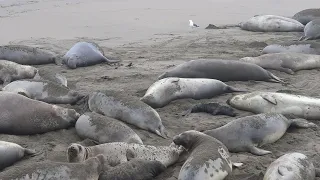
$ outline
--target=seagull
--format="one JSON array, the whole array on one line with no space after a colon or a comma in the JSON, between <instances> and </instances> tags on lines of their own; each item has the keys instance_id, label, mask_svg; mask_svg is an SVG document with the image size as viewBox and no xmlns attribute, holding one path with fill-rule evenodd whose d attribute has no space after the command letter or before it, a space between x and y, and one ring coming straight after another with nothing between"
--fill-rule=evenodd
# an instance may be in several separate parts
<instances>
[{"instance_id":1,"label":"seagull","mask_svg":"<svg viewBox=\"0 0 320 180\"><path fill-rule=\"evenodd\" d=\"M191 20L189 20L189 26L193 28L194 27L200 27L196 24L192 22L194 21Z\"/></svg>"}]
</instances>

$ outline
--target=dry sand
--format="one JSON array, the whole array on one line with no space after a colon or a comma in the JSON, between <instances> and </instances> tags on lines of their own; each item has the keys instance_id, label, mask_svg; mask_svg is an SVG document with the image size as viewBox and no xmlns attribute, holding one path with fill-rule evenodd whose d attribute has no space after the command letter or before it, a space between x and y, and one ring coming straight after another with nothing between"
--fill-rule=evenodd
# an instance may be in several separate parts
<instances>
[{"instance_id":1,"label":"dry sand","mask_svg":"<svg viewBox=\"0 0 320 180\"><path fill-rule=\"evenodd\" d=\"M54 65L36 66L40 69L62 73L67 77L71 88L86 93L101 89L107 89L118 90L131 95L142 97L147 89L157 78L164 71L190 59L207 58L238 59L247 56L258 56L263 48L268 44L298 39L302 33L265 33L249 32L238 29L231 29L209 30L204 29L209 23L216 24L228 24L237 23L256 14L275 14L289 16L302 9L316 7L316 0L311 0L298 4L290 4L291 0L282 1L268 0L256 2L247 0L236 6L234 1L213 0L201 1L161 1L139 0L134 3L124 0L105 1L101 0L48 0L44 1L18 0L0 0L0 21L1 25L0 44L20 44L34 46L53 51L62 56L75 42L88 40L94 41L103 47L106 55L122 59L121 66L117 67L104 64L72 70ZM303 153L312 159L316 167L320 167L319 144L320 140L319 131L311 129L289 129L285 135L275 143L262 147L273 152L273 154L262 156L257 156L247 153L232 153L232 161L245 163L242 167L234 170L231 176L225 179L232 180L245 179L253 175L252 180L260 180L270 163L285 153L295 151ZM199 102L219 102L224 104L232 94L227 94L211 99L198 101L190 99L176 100L165 107L157 109L171 137L177 134L190 129L203 130L221 126L234 119L226 116L213 116L203 113L198 113L183 117L182 112ZM14 168L18 165L27 165L31 163L45 160L66 161L66 148L70 143L83 141L75 134L75 128L33 136L26 136L0 135L1 140L13 142L43 152L40 155L24 159L9 168ZM319 97L320 79L319 70L307 70L291 75L275 71L270 71L289 82L288 86L267 82L228 82L227 84L240 88L250 90L262 90L266 91L291 90L304 95ZM171 139L163 139L151 133L131 127L138 133L145 144L158 145L167 145L171 144ZM179 162L160 175L156 180L177 179L181 166L184 162ZM188 19L193 19L202 28L192 29L187 28ZM252 114L248 112L238 111L241 117ZM127 67L128 63L133 63L133 67ZM312 121L319 125L319 121ZM81 112L77 107L72 107Z\"/></svg>"}]
</instances>

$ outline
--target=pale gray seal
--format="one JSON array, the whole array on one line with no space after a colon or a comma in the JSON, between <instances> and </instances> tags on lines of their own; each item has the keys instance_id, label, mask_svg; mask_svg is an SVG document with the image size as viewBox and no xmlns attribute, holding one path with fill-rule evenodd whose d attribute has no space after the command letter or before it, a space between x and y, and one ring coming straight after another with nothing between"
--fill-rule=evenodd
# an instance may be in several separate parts
<instances>
[{"instance_id":1,"label":"pale gray seal","mask_svg":"<svg viewBox=\"0 0 320 180\"><path fill-rule=\"evenodd\" d=\"M41 70L38 70L38 72L34 78L36 80L47 80L57 83L62 84L62 85L67 87L67 78L63 75L59 73L55 73Z\"/></svg>"},{"instance_id":2,"label":"pale gray seal","mask_svg":"<svg viewBox=\"0 0 320 180\"><path fill-rule=\"evenodd\" d=\"M268 81L273 80L277 82L282 82L282 80L274 75L270 72L257 65L250 63L241 62L236 60L229 60L207 59L200 59L198 60L192 60L179 65L176 67L160 75L158 79L162 79L168 77L193 78L205 78L216 79L224 82L227 81L246 81L250 80L263 81Z\"/></svg>"},{"instance_id":3,"label":"pale gray seal","mask_svg":"<svg viewBox=\"0 0 320 180\"><path fill-rule=\"evenodd\" d=\"M34 78L38 71L37 68L31 66L25 65L21 65L14 62L9 61L5 60L0 60L0 79L3 83L3 85L6 85L11 82L16 80L25 79L30 79Z\"/></svg>"},{"instance_id":4,"label":"pale gray seal","mask_svg":"<svg viewBox=\"0 0 320 180\"><path fill-rule=\"evenodd\" d=\"M234 120L221 127L211 130L204 131L204 133L213 137L217 139L223 143L227 147L230 152L250 152L256 155L263 155L268 154L273 152L257 148L266 144L273 143L282 137L285 133L289 126L293 126L303 128L318 127L313 123L309 122L303 119L288 119L284 116L280 114L270 113L261 114L243 117Z\"/></svg>"},{"instance_id":5,"label":"pale gray seal","mask_svg":"<svg viewBox=\"0 0 320 180\"><path fill-rule=\"evenodd\" d=\"M299 40L299 41L304 40L310 40L319 39L320 37L320 18L318 19L316 19L311 21L305 26L304 31L304 36L302 36Z\"/></svg>"},{"instance_id":6,"label":"pale gray seal","mask_svg":"<svg viewBox=\"0 0 320 180\"><path fill-rule=\"evenodd\" d=\"M297 21L293 19L285 17L274 15L256 15L248 20L239 24L241 29L249 31L262 32L302 32L304 28L304 25Z\"/></svg>"},{"instance_id":7,"label":"pale gray seal","mask_svg":"<svg viewBox=\"0 0 320 180\"><path fill-rule=\"evenodd\" d=\"M208 113L212 115L225 115L233 117L235 117L237 114L234 109L228 106L225 106L218 103L201 103L194 105L194 106L182 114L185 116L191 113L203 112Z\"/></svg>"},{"instance_id":8,"label":"pale gray seal","mask_svg":"<svg viewBox=\"0 0 320 180\"><path fill-rule=\"evenodd\" d=\"M245 57L240 59L240 61L244 62L251 63L261 66L263 68L267 69L271 69L280 71L285 72L289 74L293 74L297 71L302 70L320 69L320 55L315 55L299 53L287 52L284 53L278 53L266 54L256 57Z\"/></svg>"},{"instance_id":9,"label":"pale gray seal","mask_svg":"<svg viewBox=\"0 0 320 180\"><path fill-rule=\"evenodd\" d=\"M226 176L232 172L232 164L228 150L220 141L212 137L198 131L190 130L175 136L173 139L174 144L183 146L190 154L188 158L183 165L180 170L178 180L202 180L206 179L215 180L223 180Z\"/></svg>"},{"instance_id":10,"label":"pale gray seal","mask_svg":"<svg viewBox=\"0 0 320 180\"><path fill-rule=\"evenodd\" d=\"M11 165L20 160L24 157L30 155L35 155L36 153L36 151L31 149L21 147L21 146L15 143L3 141L0 141L0 171L5 168Z\"/></svg>"},{"instance_id":11,"label":"pale gray seal","mask_svg":"<svg viewBox=\"0 0 320 180\"><path fill-rule=\"evenodd\" d=\"M262 51L263 54L276 53L287 52L291 52L309 54L315 54L320 55L320 43L307 41L294 41L292 42L288 42L276 44L272 44L265 47Z\"/></svg>"},{"instance_id":12,"label":"pale gray seal","mask_svg":"<svg viewBox=\"0 0 320 180\"><path fill-rule=\"evenodd\" d=\"M56 55L51 52L34 47L27 46L21 45L6 45L4 46L0 46L0 59L2 59L18 63L18 64L27 65L39 65L43 64L56 63Z\"/></svg>"},{"instance_id":13,"label":"pale gray seal","mask_svg":"<svg viewBox=\"0 0 320 180\"><path fill-rule=\"evenodd\" d=\"M150 86L143 97L140 100L154 108L160 108L165 106L172 101L179 99L187 98L191 98L196 100L203 99L208 99L212 98L221 94L235 92L243 92L244 90L237 89L222 82L218 80L213 79L197 78L184 78L168 77L170 78L165 78L157 81Z\"/></svg>"},{"instance_id":14,"label":"pale gray seal","mask_svg":"<svg viewBox=\"0 0 320 180\"><path fill-rule=\"evenodd\" d=\"M143 144L141 138L129 127L125 124L118 120L92 112L87 112L80 116L75 125L76 131L79 136L84 139L88 138L93 140L99 143L120 142Z\"/></svg>"},{"instance_id":15,"label":"pale gray seal","mask_svg":"<svg viewBox=\"0 0 320 180\"><path fill-rule=\"evenodd\" d=\"M56 105L47 104L47 103L31 99L19 94L8 92L0 92L0 112L1 116L0 121L0 133L18 135L30 135L43 133L56 130L61 129L67 128L73 126L80 115L75 110L71 109L64 108Z\"/></svg>"},{"instance_id":16,"label":"pale gray seal","mask_svg":"<svg viewBox=\"0 0 320 180\"><path fill-rule=\"evenodd\" d=\"M295 14L292 18L296 20L305 25L311 21L315 19L320 18L320 8L317 9L313 8L314 9L310 8L312 9L306 9L299 12Z\"/></svg>"},{"instance_id":17,"label":"pale gray seal","mask_svg":"<svg viewBox=\"0 0 320 180\"><path fill-rule=\"evenodd\" d=\"M120 61L116 60L110 60L105 57L103 52L102 50L97 44L89 42L77 42L63 57L63 63L67 65L69 68L74 69L78 67L82 67L89 66L105 62L110 63L115 63Z\"/></svg>"}]
</instances>

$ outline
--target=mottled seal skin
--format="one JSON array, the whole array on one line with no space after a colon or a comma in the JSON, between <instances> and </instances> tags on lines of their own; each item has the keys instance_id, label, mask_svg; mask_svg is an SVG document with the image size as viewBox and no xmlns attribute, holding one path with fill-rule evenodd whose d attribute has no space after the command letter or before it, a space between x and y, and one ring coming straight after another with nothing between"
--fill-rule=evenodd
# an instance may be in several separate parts
<instances>
[{"instance_id":1,"label":"mottled seal skin","mask_svg":"<svg viewBox=\"0 0 320 180\"><path fill-rule=\"evenodd\" d=\"M292 18L298 21L304 25L305 25L311 21L315 19L320 18L320 8L316 9L317 8L306 9L299 12L295 14Z\"/></svg>"},{"instance_id":2,"label":"mottled seal skin","mask_svg":"<svg viewBox=\"0 0 320 180\"><path fill-rule=\"evenodd\" d=\"M320 55L320 43L315 42L301 41L293 41L295 42L290 42L275 44L269 45L265 47L262 51L263 54L277 53L286 52L300 53L309 54L313 54Z\"/></svg>"},{"instance_id":3,"label":"mottled seal skin","mask_svg":"<svg viewBox=\"0 0 320 180\"><path fill-rule=\"evenodd\" d=\"M131 143L143 144L141 138L129 127L125 124L118 120L92 112L87 112L80 116L75 125L76 131L79 136L84 139L88 138L93 140L99 143L122 142Z\"/></svg>"},{"instance_id":4,"label":"mottled seal skin","mask_svg":"<svg viewBox=\"0 0 320 180\"><path fill-rule=\"evenodd\" d=\"M16 162L20 160L24 157L28 155L32 155L36 154L35 150L24 148L19 145L15 143L3 141L0 141L0 170L2 170L7 167L12 165Z\"/></svg>"},{"instance_id":5,"label":"mottled seal skin","mask_svg":"<svg viewBox=\"0 0 320 180\"><path fill-rule=\"evenodd\" d=\"M38 71L37 68L31 66L25 65L21 65L14 62L9 61L5 60L0 60L0 80L2 81L3 85L6 85L11 82L16 80L25 79L30 79L34 78Z\"/></svg>"},{"instance_id":6,"label":"mottled seal skin","mask_svg":"<svg viewBox=\"0 0 320 180\"><path fill-rule=\"evenodd\" d=\"M204 133L217 139L223 143L227 147L230 152L250 152L256 155L263 155L268 154L273 152L257 148L267 144L275 142L283 136L290 125L302 128L317 127L316 125L312 123L302 119L288 119L284 116L280 114L272 113L267 113L265 114L261 114L243 117L232 121L225 125L215 129L211 130L204 131Z\"/></svg>"},{"instance_id":7,"label":"mottled seal skin","mask_svg":"<svg viewBox=\"0 0 320 180\"><path fill-rule=\"evenodd\" d=\"M183 146L190 154L188 158L183 165L180 170L178 180L222 180L232 172L232 164L228 150L221 142L214 138L197 131L191 130L177 135L173 138L173 142L177 145Z\"/></svg>"},{"instance_id":8,"label":"mottled seal skin","mask_svg":"<svg viewBox=\"0 0 320 180\"><path fill-rule=\"evenodd\" d=\"M315 170L315 168L312 162L308 157L301 153L297 152L292 152L294 153L288 153L280 157L269 165L265 174L263 180L314 180L316 175Z\"/></svg>"},{"instance_id":9,"label":"mottled seal skin","mask_svg":"<svg viewBox=\"0 0 320 180\"><path fill-rule=\"evenodd\" d=\"M168 77L170 78L165 78L157 81L150 86L143 97L140 100L144 102L154 108L160 108L165 106L171 102L178 99L191 98L196 100L203 99L208 99L212 98L221 94L235 92L243 92L244 90L237 89L222 82L218 80L213 79L195 78L184 78Z\"/></svg>"},{"instance_id":10,"label":"mottled seal skin","mask_svg":"<svg viewBox=\"0 0 320 180\"><path fill-rule=\"evenodd\" d=\"M257 65L250 63L241 62L237 60L230 60L208 59L200 59L198 60L192 60L185 63L181 64L174 68L160 75L158 79L162 79L168 77L193 78L203 78L216 79L224 82L229 81L246 81L250 80L263 81L269 81L273 80L277 82L283 82L281 80L270 72Z\"/></svg>"},{"instance_id":11,"label":"mottled seal skin","mask_svg":"<svg viewBox=\"0 0 320 180\"><path fill-rule=\"evenodd\" d=\"M99 155L89 159L84 162L80 163L75 163L55 162L51 161L37 162L26 165L13 168L7 170L0 173L0 177L6 180L31 180L29 179L55 180L98 180L101 173L105 170L108 165L103 156L104 155Z\"/></svg>"},{"instance_id":12,"label":"mottled seal skin","mask_svg":"<svg viewBox=\"0 0 320 180\"><path fill-rule=\"evenodd\" d=\"M208 113L212 115L225 115L233 117L235 117L237 114L234 109L228 106L225 106L218 103L201 103L194 105L194 106L182 114L185 116L191 113L203 112Z\"/></svg>"},{"instance_id":13,"label":"mottled seal skin","mask_svg":"<svg viewBox=\"0 0 320 180\"><path fill-rule=\"evenodd\" d=\"M140 159L133 159L125 163L121 164L109 169L108 171L104 172L100 175L99 180L114 180L112 179L121 180L151 180L163 172L166 168L161 162L157 161L152 161Z\"/></svg>"},{"instance_id":14,"label":"mottled seal skin","mask_svg":"<svg viewBox=\"0 0 320 180\"><path fill-rule=\"evenodd\" d=\"M304 28L304 25L297 21L293 19L285 17L274 15L258 15L251 18L247 21L239 24L241 29L249 31L260 32L302 32Z\"/></svg>"},{"instance_id":15,"label":"mottled seal skin","mask_svg":"<svg viewBox=\"0 0 320 180\"><path fill-rule=\"evenodd\" d=\"M41 70L38 70L38 72L34 78L36 80L48 80L62 85L66 87L67 87L67 78L63 75L58 73L54 73Z\"/></svg>"},{"instance_id":16,"label":"mottled seal skin","mask_svg":"<svg viewBox=\"0 0 320 180\"><path fill-rule=\"evenodd\" d=\"M178 159L183 150L184 149L171 146L155 146L138 144L130 143L130 144L122 142L115 142L111 143L107 143L94 146L86 147L76 143L73 143L68 147L67 152L68 162L81 162L85 160L90 157L93 157L99 154L103 154L109 162L111 166L115 166L119 164L124 163L134 158L142 159L147 160L156 160L160 162L167 167L175 163Z\"/></svg>"},{"instance_id":17,"label":"mottled seal skin","mask_svg":"<svg viewBox=\"0 0 320 180\"><path fill-rule=\"evenodd\" d=\"M105 57L103 52L102 50L97 44L88 42L78 42L62 57L63 61L61 61L69 67L69 68L74 69L78 67L83 67L90 66L104 62L111 63L120 62L117 60L110 60Z\"/></svg>"},{"instance_id":18,"label":"mottled seal skin","mask_svg":"<svg viewBox=\"0 0 320 180\"><path fill-rule=\"evenodd\" d=\"M71 109L64 108L56 105L47 104L47 103L31 99L19 94L8 92L0 92L0 112L1 116L0 121L0 133L6 134L21 135L31 135L43 133L56 130L63 129L73 126L80 115L75 110Z\"/></svg>"},{"instance_id":19,"label":"mottled seal skin","mask_svg":"<svg viewBox=\"0 0 320 180\"><path fill-rule=\"evenodd\" d=\"M134 125L142 129L147 130L156 134L164 138L167 138L167 133L159 115L153 108L132 96L122 94L118 92L112 91L108 91L100 92L102 91L97 91L90 94L88 98L88 104L89 108L92 112L96 112L103 115L120 120L126 123Z\"/></svg>"},{"instance_id":20,"label":"mottled seal skin","mask_svg":"<svg viewBox=\"0 0 320 180\"><path fill-rule=\"evenodd\" d=\"M257 91L255 92L242 94L240 95L236 95L228 99L227 102L229 105L237 109L251 112L257 114L262 113L266 113L270 112L277 113L285 115L293 115L300 118L312 120L320 120L320 111L319 113L320 105L320 99L299 95L290 94L273 92L261 92Z\"/></svg>"},{"instance_id":21,"label":"mottled seal skin","mask_svg":"<svg viewBox=\"0 0 320 180\"><path fill-rule=\"evenodd\" d=\"M17 93L25 96L29 98L48 103L53 104L74 104L78 101L84 97L84 96L79 93L64 86L50 81L44 80L36 80L33 79L29 80L20 80L9 83L9 84L2 88L2 91Z\"/></svg>"},{"instance_id":22,"label":"mottled seal skin","mask_svg":"<svg viewBox=\"0 0 320 180\"><path fill-rule=\"evenodd\" d=\"M290 52L292 53L280 53L266 54L256 57L245 57L240 59L240 61L244 62L251 63L261 66L263 68L267 69L271 69L280 71L285 72L289 74L293 74L297 71L302 70L320 69L320 55L314 55L308 54L296 53Z\"/></svg>"},{"instance_id":23,"label":"mottled seal skin","mask_svg":"<svg viewBox=\"0 0 320 180\"><path fill-rule=\"evenodd\" d=\"M4 46L0 46L0 59L2 59L18 63L18 64L27 65L38 65L45 64L56 63L56 56L51 52L34 47L27 46L21 45L6 45Z\"/></svg>"},{"instance_id":24,"label":"mottled seal skin","mask_svg":"<svg viewBox=\"0 0 320 180\"><path fill-rule=\"evenodd\" d=\"M320 39L320 18L318 19L316 19L311 21L307 24L306 25L304 29L304 36L302 36L299 40L299 41L304 40L311 40Z\"/></svg>"}]
</instances>

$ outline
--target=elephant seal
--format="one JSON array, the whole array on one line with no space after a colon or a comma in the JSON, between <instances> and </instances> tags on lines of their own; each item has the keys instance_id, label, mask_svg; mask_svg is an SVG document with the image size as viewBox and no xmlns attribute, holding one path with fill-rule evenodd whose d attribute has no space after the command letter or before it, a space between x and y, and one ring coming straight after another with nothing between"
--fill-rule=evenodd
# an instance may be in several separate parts
<instances>
[{"instance_id":1,"label":"elephant seal","mask_svg":"<svg viewBox=\"0 0 320 180\"><path fill-rule=\"evenodd\" d=\"M32 79L39 80L46 80L54 82L62 85L66 87L68 87L67 84L67 78L63 75L59 73L54 73L41 70L38 70L38 72L34 78Z\"/></svg>"},{"instance_id":2,"label":"elephant seal","mask_svg":"<svg viewBox=\"0 0 320 180\"><path fill-rule=\"evenodd\" d=\"M140 138L132 129L122 122L115 119L92 112L87 112L80 116L75 125L76 131L79 136L84 139L88 138L93 140L99 143L120 142L132 143L143 144L142 140Z\"/></svg>"},{"instance_id":3,"label":"elephant seal","mask_svg":"<svg viewBox=\"0 0 320 180\"><path fill-rule=\"evenodd\" d=\"M30 79L34 78L38 71L37 69L31 66L25 65L21 65L14 62L9 61L5 60L0 60L0 80L2 81L3 85L6 85L13 81L23 79Z\"/></svg>"},{"instance_id":4,"label":"elephant seal","mask_svg":"<svg viewBox=\"0 0 320 180\"><path fill-rule=\"evenodd\" d=\"M151 85L148 89L145 94L140 100L154 108L160 108L165 106L171 102L178 99L191 98L196 100L205 99L209 99L224 93L235 92L243 92L244 90L237 89L222 82L218 80L213 79L197 78L182 78L170 77L159 80Z\"/></svg>"},{"instance_id":5,"label":"elephant seal","mask_svg":"<svg viewBox=\"0 0 320 180\"><path fill-rule=\"evenodd\" d=\"M271 69L280 71L285 72L289 74L294 74L296 71L303 70L317 69L320 68L320 55L316 55L297 53L274 53L272 54L266 54L256 57L245 57L240 59L240 61L244 62L251 63L261 66L263 68L267 69Z\"/></svg>"},{"instance_id":6,"label":"elephant seal","mask_svg":"<svg viewBox=\"0 0 320 180\"><path fill-rule=\"evenodd\" d=\"M31 135L38 134L61 129L67 128L74 125L76 121L80 115L75 110L71 109L64 108L56 105L47 104L47 103L31 99L19 94L8 92L0 92L0 110L1 114L0 123L0 133L6 134L19 135Z\"/></svg>"},{"instance_id":7,"label":"elephant seal","mask_svg":"<svg viewBox=\"0 0 320 180\"><path fill-rule=\"evenodd\" d=\"M304 40L309 40L320 39L320 19L316 19L311 21L305 26L304 31L304 36L302 36L299 40L299 41Z\"/></svg>"},{"instance_id":8,"label":"elephant seal","mask_svg":"<svg viewBox=\"0 0 320 180\"><path fill-rule=\"evenodd\" d=\"M78 42L62 57L63 61L61 61L69 67L69 68L74 69L78 67L84 67L93 65L105 62L112 63L120 62L117 60L110 60L105 57L103 52L102 50L97 44L88 42Z\"/></svg>"},{"instance_id":9,"label":"elephant seal","mask_svg":"<svg viewBox=\"0 0 320 180\"><path fill-rule=\"evenodd\" d=\"M87 96L88 101L87 102L89 108L92 112L96 112L103 115L108 116L136 126L142 129L147 130L156 134L164 138L167 138L167 133L159 115L153 108L132 96L127 96L115 91L96 91Z\"/></svg>"},{"instance_id":10,"label":"elephant seal","mask_svg":"<svg viewBox=\"0 0 320 180\"><path fill-rule=\"evenodd\" d=\"M297 152L291 152L293 153L288 153L280 157L269 165L264 176L263 180L314 180L316 176L316 170L311 160L305 155L301 153Z\"/></svg>"},{"instance_id":11,"label":"elephant seal","mask_svg":"<svg viewBox=\"0 0 320 180\"><path fill-rule=\"evenodd\" d=\"M114 167L109 169L109 170L104 172L100 175L99 180L110 180L114 179L119 180L151 180L163 172L166 168L161 162L157 161L152 161L140 159L133 159L125 163L121 164L120 164Z\"/></svg>"},{"instance_id":12,"label":"elephant seal","mask_svg":"<svg viewBox=\"0 0 320 180\"><path fill-rule=\"evenodd\" d=\"M313 8L309 9L306 9L299 12L295 14L292 18L298 21L304 25L305 25L311 21L315 19L320 18L320 8L316 9L312 9Z\"/></svg>"},{"instance_id":13,"label":"elephant seal","mask_svg":"<svg viewBox=\"0 0 320 180\"><path fill-rule=\"evenodd\" d=\"M304 28L304 25L297 21L293 19L285 17L274 15L258 15L251 18L245 22L243 22L239 24L241 29L249 31L260 32L302 32Z\"/></svg>"},{"instance_id":14,"label":"elephant seal","mask_svg":"<svg viewBox=\"0 0 320 180\"><path fill-rule=\"evenodd\" d=\"M24 157L28 155L35 155L36 153L36 151L31 149L24 148L19 145L15 143L3 141L0 141L0 171L9 166L20 160Z\"/></svg>"},{"instance_id":15,"label":"elephant seal","mask_svg":"<svg viewBox=\"0 0 320 180\"><path fill-rule=\"evenodd\" d=\"M0 46L0 59L11 61L23 65L38 65L45 64L56 63L56 56L51 52L34 47L27 46L21 45L6 45L4 46Z\"/></svg>"},{"instance_id":16,"label":"elephant seal","mask_svg":"<svg viewBox=\"0 0 320 180\"><path fill-rule=\"evenodd\" d=\"M90 158L84 162L80 163L72 163L58 162L48 161L31 163L27 165L20 166L13 168L7 170L0 173L0 177L6 180L32 180L36 179L55 180L97 180L102 172L104 172L108 165L103 156L104 155L98 155L98 156Z\"/></svg>"},{"instance_id":17,"label":"elephant seal","mask_svg":"<svg viewBox=\"0 0 320 180\"><path fill-rule=\"evenodd\" d=\"M285 115L293 115L300 118L312 120L316 120L320 119L320 111L319 113L320 105L320 99L299 95L290 94L273 92L251 92L253 93L248 93L234 96L228 99L227 103L231 106L238 109L255 113L257 114L262 113L269 113L267 112L279 113Z\"/></svg>"},{"instance_id":18,"label":"elephant seal","mask_svg":"<svg viewBox=\"0 0 320 180\"><path fill-rule=\"evenodd\" d=\"M272 113L268 113L264 114L261 114L243 117L232 121L221 127L211 130L204 131L204 133L217 139L223 143L227 147L230 152L250 152L256 155L263 155L268 154L273 152L257 148L266 144L273 143L282 137L285 133L289 126L294 126L302 128L306 128L317 127L314 123L309 122L303 119L287 119L284 115L280 114Z\"/></svg>"},{"instance_id":19,"label":"elephant seal","mask_svg":"<svg viewBox=\"0 0 320 180\"><path fill-rule=\"evenodd\" d=\"M230 60L208 59L201 59L199 60L192 60L185 63L181 64L174 68L160 75L158 79L162 79L168 77L193 78L203 78L216 79L224 82L229 81L246 81L250 80L263 81L268 81L273 80L277 82L284 82L270 72L257 65L250 63L241 62L237 60Z\"/></svg>"},{"instance_id":20,"label":"elephant seal","mask_svg":"<svg viewBox=\"0 0 320 180\"><path fill-rule=\"evenodd\" d=\"M289 42L277 44L274 44L266 46L262 51L263 54L275 53L288 52L300 53L309 54L313 54L320 55L320 43L315 42L301 41L296 41L292 42Z\"/></svg>"},{"instance_id":21,"label":"elephant seal","mask_svg":"<svg viewBox=\"0 0 320 180\"><path fill-rule=\"evenodd\" d=\"M179 173L178 180L205 180L203 179L212 180L223 180L226 176L232 172L232 164L228 150L221 142L214 138L194 130L190 130L175 136L173 139L174 144L183 146L190 154L188 158L183 165Z\"/></svg>"},{"instance_id":22,"label":"elephant seal","mask_svg":"<svg viewBox=\"0 0 320 180\"><path fill-rule=\"evenodd\" d=\"M123 142L114 142L112 143L107 143L94 146L86 147L76 143L72 143L67 149L67 157L69 162L81 162L85 160L90 157L93 157L99 154L103 154L109 162L111 166L115 166L119 164L124 163L134 158L140 159L151 160L156 160L160 162L167 167L175 163L178 159L180 155L183 151L183 149L171 146L155 146L138 144L130 143L130 144Z\"/></svg>"},{"instance_id":23,"label":"elephant seal","mask_svg":"<svg viewBox=\"0 0 320 180\"><path fill-rule=\"evenodd\" d=\"M234 109L228 106L221 105L218 103L201 103L194 105L194 106L182 114L185 116L191 113L203 112L208 113L212 115L225 115L233 117L235 117L237 114Z\"/></svg>"},{"instance_id":24,"label":"elephant seal","mask_svg":"<svg viewBox=\"0 0 320 180\"><path fill-rule=\"evenodd\" d=\"M79 93L64 86L50 81L42 80L36 80L30 79L32 80L20 80L9 83L9 84L2 88L2 91L17 93L25 96L29 98L48 103L53 104L74 104L78 101L84 97L84 96Z\"/></svg>"}]
</instances>

